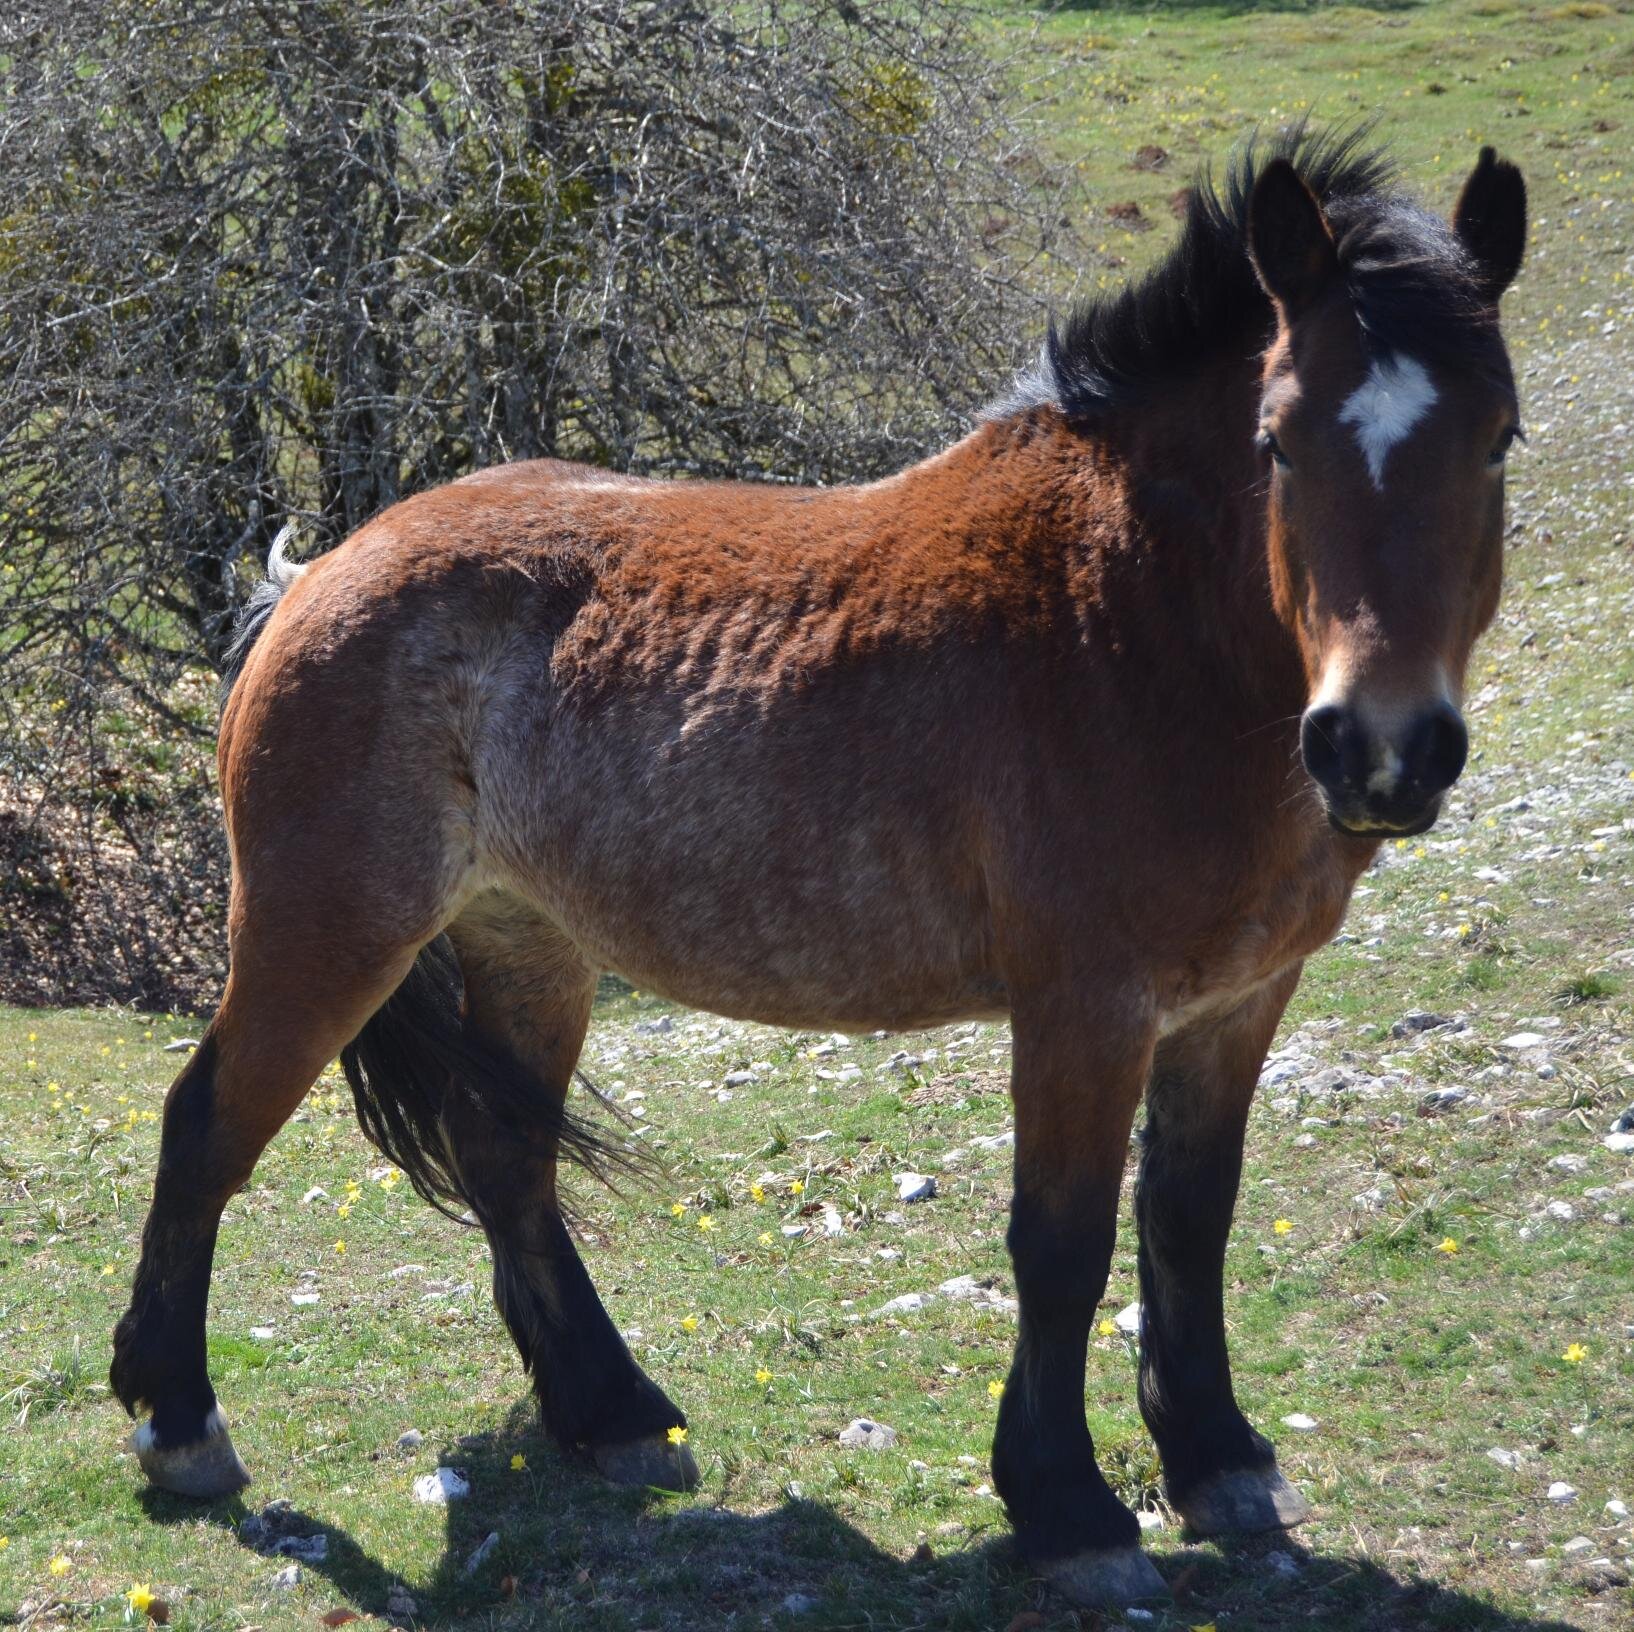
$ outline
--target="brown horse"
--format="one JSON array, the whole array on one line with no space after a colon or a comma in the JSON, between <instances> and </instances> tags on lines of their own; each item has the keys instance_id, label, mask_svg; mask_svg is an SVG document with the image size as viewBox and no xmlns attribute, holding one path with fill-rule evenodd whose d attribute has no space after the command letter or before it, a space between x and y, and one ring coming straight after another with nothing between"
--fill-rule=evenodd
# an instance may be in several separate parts
<instances>
[{"instance_id":1,"label":"brown horse","mask_svg":"<svg viewBox=\"0 0 1634 1632\"><path fill-rule=\"evenodd\" d=\"M1198 186L1177 248L1144 282L1077 312L1009 400L949 451L872 486L825 491L637 480L552 462L491 471L403 502L299 573L276 556L246 625L219 746L232 858L231 972L219 1012L167 1098L156 1190L112 1369L148 1477L171 1491L217 1496L245 1482L205 1369L205 1307L220 1211L337 1050L368 1132L429 1199L474 1211L493 1244L496 1300L533 1375L546 1428L615 1480L681 1486L697 1472L666 1432L686 1419L632 1358L596 1297L559 1213L557 1154L596 1148L563 1105L604 969L679 1002L779 1025L868 1030L1010 1015L1016 1136L1011 1230L1021 1329L991 1463L1024 1553L1077 1598L1125 1600L1163 1587L1095 1460L1082 1400L1088 1331L1107 1278L1130 1126L1147 1101L1137 1209L1143 1306L1139 1394L1175 1506L1201 1534L1293 1524L1308 1510L1234 1400L1222 1318L1222 1268L1251 1094L1303 958L1330 938L1381 837L1428 827L1467 752L1458 705L1468 658L1500 595L1504 454L1519 428L1496 306L1521 261L1526 203L1520 172L1483 150L1448 226L1405 201L1357 139L1296 135L1239 160L1224 191Z\"/></svg>"}]
</instances>

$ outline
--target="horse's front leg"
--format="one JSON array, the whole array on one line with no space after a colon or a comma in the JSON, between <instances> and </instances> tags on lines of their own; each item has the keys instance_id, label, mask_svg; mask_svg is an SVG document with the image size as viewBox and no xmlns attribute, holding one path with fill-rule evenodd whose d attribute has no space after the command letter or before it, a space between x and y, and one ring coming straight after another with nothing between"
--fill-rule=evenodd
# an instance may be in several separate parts
<instances>
[{"instance_id":1,"label":"horse's front leg","mask_svg":"<svg viewBox=\"0 0 1634 1632\"><path fill-rule=\"evenodd\" d=\"M1090 1324L1107 1282L1115 1236L1117 1207L1133 1115L1148 1074L1152 1034L1131 1016L1111 1021L1087 1011L1078 991L1015 1002L1013 1090L1016 1124L1015 1188L1008 1239L1020 1303L1020 1337L999 1412L992 1466L1023 1554L1077 1602L1119 1605L1166 1592L1162 1578L1139 1548L1139 1523L1111 1490L1097 1466L1084 1408L1084 1379Z\"/></svg>"},{"instance_id":2,"label":"horse's front leg","mask_svg":"<svg viewBox=\"0 0 1634 1632\"><path fill-rule=\"evenodd\" d=\"M1235 1011L1164 1040L1154 1060L1136 1203L1143 1316L1139 1392L1143 1415L1161 1453L1168 1496L1190 1526L1201 1535L1270 1529L1297 1523L1311 1511L1304 1497L1279 1474L1272 1445L1250 1426L1235 1402L1227 1356L1223 1304L1223 1259L1239 1183L1246 1119L1263 1059L1300 972L1295 965Z\"/></svg>"}]
</instances>

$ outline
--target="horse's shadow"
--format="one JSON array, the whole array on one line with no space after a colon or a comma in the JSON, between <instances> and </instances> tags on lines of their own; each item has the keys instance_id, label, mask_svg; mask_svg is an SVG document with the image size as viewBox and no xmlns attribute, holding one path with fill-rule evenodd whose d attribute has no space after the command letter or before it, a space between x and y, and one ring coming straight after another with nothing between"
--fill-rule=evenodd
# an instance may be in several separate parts
<instances>
[{"instance_id":1,"label":"horse's shadow","mask_svg":"<svg viewBox=\"0 0 1634 1632\"><path fill-rule=\"evenodd\" d=\"M1307 1552L1287 1534L1220 1545L1155 1545L1151 1555L1177 1594L1172 1604L1150 1604L1151 1619L1075 1614L1018 1561L1001 1522L983 1534L938 1539L938 1550L906 1559L883 1551L823 1503L793 1495L771 1511L747 1515L700 1503L677 1506L660 1492L612 1491L589 1472L547 1450L535 1431L530 1407L519 1404L504 1430L460 1440L436 1460L466 1472L473 1495L448 1506L443 1554L430 1575L406 1580L332 1519L281 1506L269 1531L258 1526L259 1508L236 1498L205 1510L204 1516L265 1557L269 1594L275 1571L298 1561L305 1588L327 1581L331 1625L351 1610L407 1625L448 1626L515 1615L539 1626L688 1629L783 1626L814 1632L840 1627L973 1629L1005 1626L1027 1609L1043 1615L1030 1626L1174 1629L1225 1618L1244 1628L1310 1627L1318 1632L1368 1632L1371 1628L1456 1627L1462 1632L1573 1632L1566 1622L1510 1615L1473 1596L1388 1571L1367 1558ZM159 1524L198 1523L199 1506L149 1489L140 1498L150 1520ZM309 1538L325 1536L324 1557L312 1558L310 1545L287 1556L273 1550L279 1537ZM525 1492L509 1462L519 1450L530 1464ZM501 1539L473 1564L472 1556L494 1531Z\"/></svg>"}]
</instances>

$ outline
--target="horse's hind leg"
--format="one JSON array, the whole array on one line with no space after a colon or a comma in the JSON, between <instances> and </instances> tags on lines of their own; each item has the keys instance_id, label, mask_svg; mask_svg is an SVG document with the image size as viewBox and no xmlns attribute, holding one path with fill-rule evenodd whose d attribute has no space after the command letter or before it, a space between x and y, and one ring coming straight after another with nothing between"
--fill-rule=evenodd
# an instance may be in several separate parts
<instances>
[{"instance_id":1,"label":"horse's hind leg","mask_svg":"<svg viewBox=\"0 0 1634 1632\"><path fill-rule=\"evenodd\" d=\"M243 936L235 936L233 971L217 1015L166 1097L157 1174L129 1307L116 1329L110 1380L116 1395L133 1415L145 1405L152 1413L135 1434L134 1446L148 1479L160 1487L197 1498L227 1495L249 1482L219 1412L206 1366L205 1318L213 1255L220 1218L228 1199L249 1177L260 1154L324 1067L399 981L413 959L413 945L376 957L301 963L296 942L289 958L260 957Z\"/></svg>"},{"instance_id":2,"label":"horse's hind leg","mask_svg":"<svg viewBox=\"0 0 1634 1632\"><path fill-rule=\"evenodd\" d=\"M1272 1446L1247 1423L1234 1398L1226 1347L1222 1281L1225 1250L1239 1181L1246 1118L1266 1050L1299 974L1296 968L1230 1014L1165 1040L1158 1050L1148 1090L1148 1116L1136 1202L1143 1315L1139 1385L1140 1407L1161 1455L1169 1498L1193 1530L1205 1535L1276 1528L1296 1523L1310 1514L1309 1502L1278 1471Z\"/></svg>"},{"instance_id":3,"label":"horse's hind leg","mask_svg":"<svg viewBox=\"0 0 1634 1632\"><path fill-rule=\"evenodd\" d=\"M685 1416L639 1368L602 1305L564 1223L557 1195L558 1138L574 1136L560 1115L586 1031L597 976L560 932L520 902L490 894L464 913L448 931L464 977L467 1027L501 1061L508 1058L539 1096L537 1127L544 1138L519 1143L519 1131L482 1102L481 1094L453 1096L443 1122L458 1186L490 1237L496 1303L533 1378L545 1429L565 1448L590 1456L603 1474L619 1483L688 1488L698 1480L695 1462L684 1444L669 1443L669 1430L685 1426Z\"/></svg>"}]
</instances>

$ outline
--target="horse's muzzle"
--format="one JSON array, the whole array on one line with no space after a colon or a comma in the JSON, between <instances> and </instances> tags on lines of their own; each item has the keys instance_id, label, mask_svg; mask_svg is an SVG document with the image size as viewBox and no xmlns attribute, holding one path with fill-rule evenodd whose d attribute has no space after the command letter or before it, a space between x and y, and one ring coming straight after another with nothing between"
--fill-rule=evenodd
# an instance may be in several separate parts
<instances>
[{"instance_id":1,"label":"horse's muzzle","mask_svg":"<svg viewBox=\"0 0 1634 1632\"><path fill-rule=\"evenodd\" d=\"M1409 836L1427 830L1439 816L1442 796L1462 772L1468 753L1468 734L1458 710L1449 701L1441 700L1403 717L1397 729L1373 729L1357 709L1340 704L1326 703L1307 710L1301 725L1301 751L1305 766L1322 793L1331 823L1342 832L1363 837Z\"/></svg>"}]
</instances>

